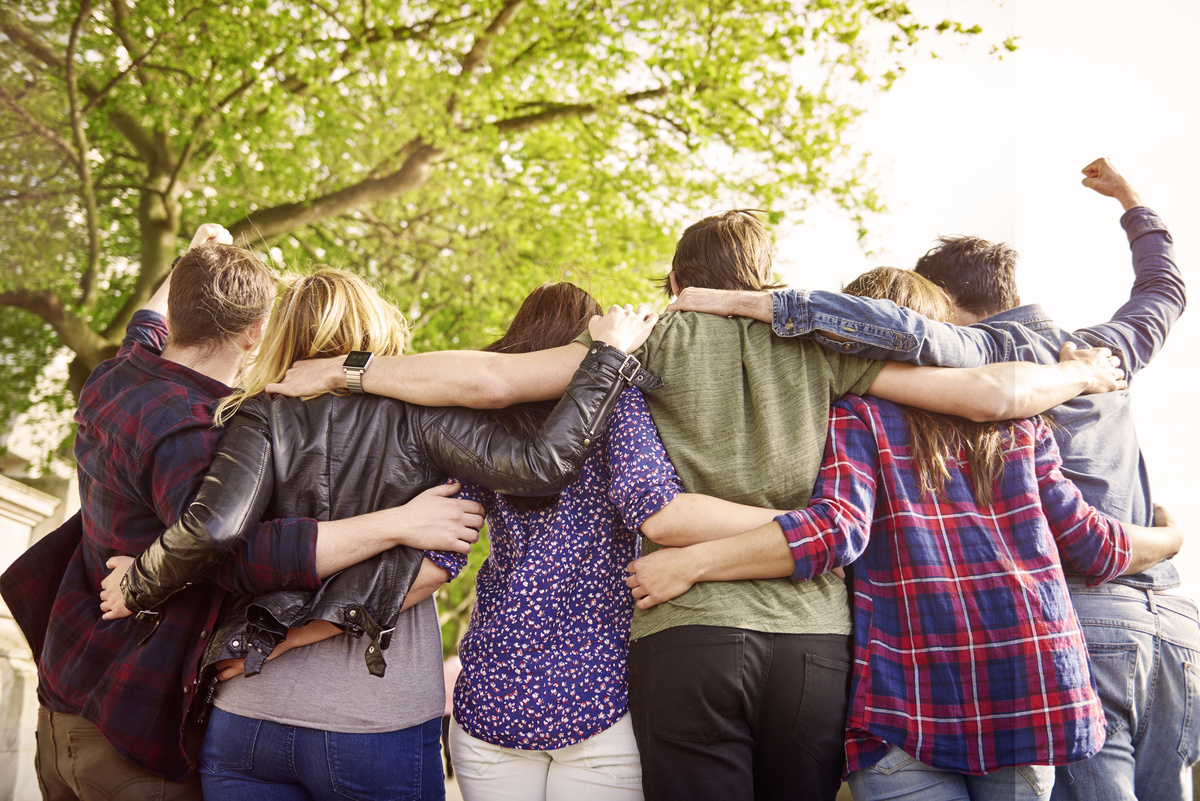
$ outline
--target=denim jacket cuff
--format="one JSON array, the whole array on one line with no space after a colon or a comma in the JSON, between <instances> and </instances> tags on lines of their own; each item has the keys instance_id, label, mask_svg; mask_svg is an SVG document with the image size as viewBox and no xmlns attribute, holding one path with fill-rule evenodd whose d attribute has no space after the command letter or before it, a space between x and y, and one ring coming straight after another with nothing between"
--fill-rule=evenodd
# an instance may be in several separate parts
<instances>
[{"instance_id":1,"label":"denim jacket cuff","mask_svg":"<svg viewBox=\"0 0 1200 801\"><path fill-rule=\"evenodd\" d=\"M804 335L811 332L811 315L808 306L808 290L800 289L786 289L771 292L773 309L772 318L772 329L776 336L791 337Z\"/></svg>"}]
</instances>

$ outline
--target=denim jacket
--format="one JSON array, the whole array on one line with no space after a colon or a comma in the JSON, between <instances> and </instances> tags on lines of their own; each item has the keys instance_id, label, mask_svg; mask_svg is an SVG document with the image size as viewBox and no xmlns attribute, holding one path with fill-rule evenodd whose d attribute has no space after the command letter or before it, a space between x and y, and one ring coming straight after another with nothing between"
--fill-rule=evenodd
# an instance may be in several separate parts
<instances>
[{"instance_id":1,"label":"denim jacket","mask_svg":"<svg viewBox=\"0 0 1200 801\"><path fill-rule=\"evenodd\" d=\"M1120 220L1130 242L1135 278L1129 299L1109 321L1074 331L1063 330L1036 304L1011 308L972 326L961 327L931 320L893 303L823 291L781 290L773 294L773 329L777 335L809 337L832 349L878 359L892 359L926 365L969 367L997 361L1056 363L1061 346L1069 341L1083 347L1109 347L1119 359L1129 381L1156 355L1185 306L1185 284L1174 259L1173 240L1159 216L1143 206L1127 210ZM1088 502L1119 521L1152 526L1150 487L1133 420L1129 390L1080 397L1064 403L1050 412L1063 458L1063 474L1075 482ZM1139 588L1160 590L1180 586L1179 575L1169 561L1136 575L1120 577L1115 581ZM852 341L845 342L831 340L821 332L833 332Z\"/></svg>"}]
</instances>

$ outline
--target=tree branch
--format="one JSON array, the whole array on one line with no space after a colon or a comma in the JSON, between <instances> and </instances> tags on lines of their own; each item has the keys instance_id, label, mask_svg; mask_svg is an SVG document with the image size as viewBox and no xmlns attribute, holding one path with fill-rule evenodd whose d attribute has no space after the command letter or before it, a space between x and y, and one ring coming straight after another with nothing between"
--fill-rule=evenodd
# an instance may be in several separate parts
<instances>
[{"instance_id":1,"label":"tree branch","mask_svg":"<svg viewBox=\"0 0 1200 801\"><path fill-rule=\"evenodd\" d=\"M493 123L502 134L522 132L547 124L567 119L584 117L597 112L600 106L597 102L585 104L547 104L549 107L542 111L501 120ZM620 105L632 105L640 101L664 97L678 91L678 87L663 86L655 89L626 94L616 99Z\"/></svg>"},{"instance_id":2,"label":"tree branch","mask_svg":"<svg viewBox=\"0 0 1200 801\"><path fill-rule=\"evenodd\" d=\"M124 24L130 15L124 0L111 0L110 4L113 11L113 29L133 62L138 63L148 54L149 50L140 53L133 39L129 35Z\"/></svg>"},{"instance_id":3,"label":"tree branch","mask_svg":"<svg viewBox=\"0 0 1200 801\"><path fill-rule=\"evenodd\" d=\"M93 331L86 321L70 308L59 296L44 290L12 290L0 293L0 306L7 306L24 310L38 316L54 329L64 346L68 347L93 367L102 360L102 356L113 344Z\"/></svg>"},{"instance_id":4,"label":"tree branch","mask_svg":"<svg viewBox=\"0 0 1200 801\"><path fill-rule=\"evenodd\" d=\"M76 195L76 190L61 190L57 191L36 192L32 191L19 192L12 194L0 196L0 204L9 203L16 203L30 200L34 201L41 200L46 200L67 195Z\"/></svg>"},{"instance_id":5,"label":"tree branch","mask_svg":"<svg viewBox=\"0 0 1200 801\"><path fill-rule=\"evenodd\" d=\"M71 30L65 61L65 74L69 101L71 126L78 158L76 165L80 180L82 198L84 202L88 243L88 259L81 278L80 300L84 308L90 308L96 299L97 275L100 258L99 223L96 198L92 180L90 162L88 156L90 150L83 124L75 64L75 55L82 26L92 12L92 0L83 0Z\"/></svg>"},{"instance_id":6,"label":"tree branch","mask_svg":"<svg viewBox=\"0 0 1200 801\"><path fill-rule=\"evenodd\" d=\"M0 29L16 44L23 50L47 66L60 72L64 69L63 57L24 25L9 8L0 7Z\"/></svg>"},{"instance_id":7,"label":"tree branch","mask_svg":"<svg viewBox=\"0 0 1200 801\"><path fill-rule=\"evenodd\" d=\"M502 35L524 4L524 0L509 0L481 36L477 38L471 49L461 61L463 76L469 77L475 75L484 63L495 40Z\"/></svg>"},{"instance_id":8,"label":"tree branch","mask_svg":"<svg viewBox=\"0 0 1200 801\"><path fill-rule=\"evenodd\" d=\"M380 178L368 179L321 197L255 212L228 227L235 240L242 238L250 241L265 242L299 228L337 216L357 207L382 200L394 198L418 188L427 182L434 161L441 153L440 149L422 143L404 162L398 170Z\"/></svg>"},{"instance_id":9,"label":"tree branch","mask_svg":"<svg viewBox=\"0 0 1200 801\"><path fill-rule=\"evenodd\" d=\"M65 73L66 65L64 57L43 41L19 20L7 6L0 6L0 29L16 44L23 50L48 67L60 73ZM114 126L134 147L143 158L151 159L154 153L152 137L131 114L118 110L112 110L107 113ZM102 91L87 81L80 81L78 87L89 99L102 97Z\"/></svg>"},{"instance_id":10,"label":"tree branch","mask_svg":"<svg viewBox=\"0 0 1200 801\"><path fill-rule=\"evenodd\" d=\"M459 79L461 83L474 76L482 67L496 39L502 35L524 4L524 0L508 0L504 6L482 34L477 38L471 48L460 62L462 69ZM462 127L462 115L458 108L460 96L458 92L453 92L447 102L447 110L455 127Z\"/></svg>"},{"instance_id":11,"label":"tree branch","mask_svg":"<svg viewBox=\"0 0 1200 801\"><path fill-rule=\"evenodd\" d=\"M57 132L41 123L0 85L0 98L16 112L36 134L46 139L63 151L73 166L77 166L79 162L79 155L72 146L61 137Z\"/></svg>"}]
</instances>

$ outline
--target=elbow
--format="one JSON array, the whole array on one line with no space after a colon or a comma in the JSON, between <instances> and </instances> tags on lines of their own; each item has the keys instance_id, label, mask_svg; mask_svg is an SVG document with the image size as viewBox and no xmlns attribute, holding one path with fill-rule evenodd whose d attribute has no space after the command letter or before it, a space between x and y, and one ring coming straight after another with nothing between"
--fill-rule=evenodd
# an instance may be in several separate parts
<instances>
[{"instance_id":1,"label":"elbow","mask_svg":"<svg viewBox=\"0 0 1200 801\"><path fill-rule=\"evenodd\" d=\"M1023 409L1029 406L1030 400L1026 392L1009 380L1000 381L990 376L982 391L975 392L964 405L964 409L959 412L960 416L977 423L994 422L1007 420L1022 416Z\"/></svg>"},{"instance_id":2,"label":"elbow","mask_svg":"<svg viewBox=\"0 0 1200 801\"><path fill-rule=\"evenodd\" d=\"M491 368L487 368L476 373L467 388L466 396L459 404L476 409L498 409L511 405L514 401L507 377Z\"/></svg>"},{"instance_id":3,"label":"elbow","mask_svg":"<svg viewBox=\"0 0 1200 801\"><path fill-rule=\"evenodd\" d=\"M1011 399L997 395L992 397L982 398L966 406L959 414L970 421L978 423L993 422L1008 420L1018 416L1020 404Z\"/></svg>"},{"instance_id":4,"label":"elbow","mask_svg":"<svg viewBox=\"0 0 1200 801\"><path fill-rule=\"evenodd\" d=\"M673 529L663 520L661 515L656 513L646 520L640 528L642 535L658 545L665 547L678 547L685 544Z\"/></svg>"}]
</instances>

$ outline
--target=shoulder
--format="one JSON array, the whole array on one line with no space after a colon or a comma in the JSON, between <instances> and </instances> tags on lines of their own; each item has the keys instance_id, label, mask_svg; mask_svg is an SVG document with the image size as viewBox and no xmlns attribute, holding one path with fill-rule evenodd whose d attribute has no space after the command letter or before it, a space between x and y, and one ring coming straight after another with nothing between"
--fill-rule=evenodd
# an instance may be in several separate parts
<instances>
[{"instance_id":1,"label":"shoulder","mask_svg":"<svg viewBox=\"0 0 1200 801\"><path fill-rule=\"evenodd\" d=\"M605 434L606 442L617 445L627 444L641 439L649 434L657 435L657 429L645 397L640 390L634 387L624 389L611 414Z\"/></svg>"},{"instance_id":2,"label":"shoulder","mask_svg":"<svg viewBox=\"0 0 1200 801\"><path fill-rule=\"evenodd\" d=\"M628 387L623 390L613 411L613 416L632 417L643 415L649 416L649 409L645 397L639 388L633 387Z\"/></svg>"},{"instance_id":3,"label":"shoulder","mask_svg":"<svg viewBox=\"0 0 1200 801\"><path fill-rule=\"evenodd\" d=\"M863 420L876 420L903 419L903 410L901 406L893 402L872 396L861 396L853 394L844 394L831 405L831 415L836 415L840 417L853 417Z\"/></svg>"},{"instance_id":4,"label":"shoulder","mask_svg":"<svg viewBox=\"0 0 1200 801\"><path fill-rule=\"evenodd\" d=\"M1095 347L1078 336L1062 328L1040 304L1028 304L1007 310L968 327L982 331L994 340L1006 356L1024 361L1038 363L1057 363L1059 350L1066 341L1073 341L1082 347Z\"/></svg>"},{"instance_id":5,"label":"shoulder","mask_svg":"<svg viewBox=\"0 0 1200 801\"><path fill-rule=\"evenodd\" d=\"M220 436L212 430L213 398L197 396L172 382L157 380L128 384L119 381L120 375L110 374L107 378L115 380L100 382L86 398L82 396L76 420L91 432L105 439L104 446L114 451L124 451L136 456L154 449L163 441L183 437L197 437L204 440L214 440Z\"/></svg>"}]
</instances>

